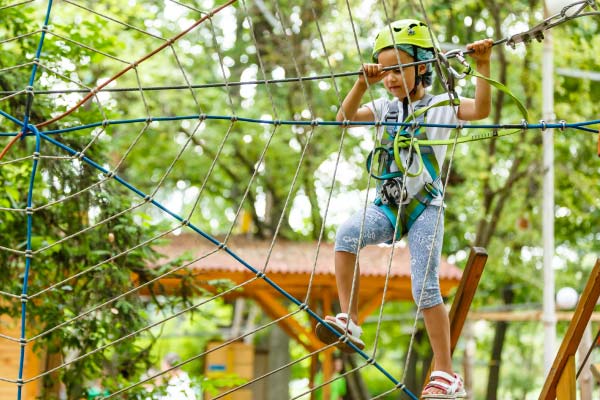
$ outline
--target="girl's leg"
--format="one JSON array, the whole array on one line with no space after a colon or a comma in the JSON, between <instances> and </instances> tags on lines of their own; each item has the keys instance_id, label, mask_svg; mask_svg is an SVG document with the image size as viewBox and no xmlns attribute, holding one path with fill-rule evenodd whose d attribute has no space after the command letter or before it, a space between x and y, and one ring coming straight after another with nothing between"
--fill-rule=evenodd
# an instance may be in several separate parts
<instances>
[{"instance_id":1,"label":"girl's leg","mask_svg":"<svg viewBox=\"0 0 600 400\"><path fill-rule=\"evenodd\" d=\"M340 308L342 313L347 313L354 322L358 323L358 309L359 277L359 268L356 264L356 254L344 251L335 251L335 270L337 286L339 297ZM352 298L352 304L350 304L353 283L355 264L358 270L354 282L355 295Z\"/></svg>"},{"instance_id":2,"label":"girl's leg","mask_svg":"<svg viewBox=\"0 0 600 400\"><path fill-rule=\"evenodd\" d=\"M437 221L440 210L438 206L429 206L414 223L408 234L408 239L411 256L411 265L413 296L415 301L423 315L426 328L434 356L434 369L453 375L452 364L450 352L450 331L448 314L443 302L439 286L439 269L444 228L443 219L443 209L438 223ZM428 389L428 393L444 393L441 389L433 387Z\"/></svg>"},{"instance_id":3,"label":"girl's leg","mask_svg":"<svg viewBox=\"0 0 600 400\"><path fill-rule=\"evenodd\" d=\"M363 212L358 212L341 225L337 232L335 246L335 271L341 311L349 314L356 323L358 316L358 306L359 270L356 261L356 255L359 249L367 245L384 243L393 239L394 227L382 211L376 206L370 203L367 207L363 220ZM352 296L353 279L356 274L356 280L354 287L354 296ZM361 225L363 230L361 238ZM352 297L352 304L349 303ZM355 265L357 270L355 275Z\"/></svg>"},{"instance_id":4,"label":"girl's leg","mask_svg":"<svg viewBox=\"0 0 600 400\"><path fill-rule=\"evenodd\" d=\"M358 313L359 273L356 255L359 249L369 244L376 244L390 241L393 236L394 230L392 225L384 214L375 205L369 205L364 216L362 212L357 213L339 227L337 234L335 248L335 264L336 280L341 311L348 315L326 316L325 320L337 331L341 334L346 333L346 325L348 325L347 332L351 336L350 340L359 348L364 348L364 344L360 339L361 329L356 324L358 320ZM328 344L338 341L338 337L322 325L317 323L316 333L320 340ZM340 343L339 347L344 351L354 351L349 347ZM347 323L349 317L352 323Z\"/></svg>"},{"instance_id":5,"label":"girl's leg","mask_svg":"<svg viewBox=\"0 0 600 400\"><path fill-rule=\"evenodd\" d=\"M450 352L450 330L448 314L446 308L443 303L430 308L422 310L425 324L428 335L434 356L434 366L435 370L440 370L448 373L453 374L451 357Z\"/></svg>"}]
</instances>

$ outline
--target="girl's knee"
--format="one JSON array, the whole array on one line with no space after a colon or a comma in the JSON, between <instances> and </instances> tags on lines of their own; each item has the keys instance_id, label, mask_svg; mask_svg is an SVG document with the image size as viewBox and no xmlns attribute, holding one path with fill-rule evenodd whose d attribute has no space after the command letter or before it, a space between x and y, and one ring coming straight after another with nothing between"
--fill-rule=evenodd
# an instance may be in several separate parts
<instances>
[{"instance_id":1,"label":"girl's knee","mask_svg":"<svg viewBox=\"0 0 600 400\"><path fill-rule=\"evenodd\" d=\"M359 245L360 227L356 227L351 219L340 225L336 234L335 247L335 251L342 251L350 253L357 254L358 253L358 249L364 247L364 246Z\"/></svg>"},{"instance_id":2,"label":"girl's knee","mask_svg":"<svg viewBox=\"0 0 600 400\"><path fill-rule=\"evenodd\" d=\"M418 288L413 287L412 292L415 303L420 309L425 309L433 307L444 302L439 287L435 288L424 289Z\"/></svg>"}]
</instances>

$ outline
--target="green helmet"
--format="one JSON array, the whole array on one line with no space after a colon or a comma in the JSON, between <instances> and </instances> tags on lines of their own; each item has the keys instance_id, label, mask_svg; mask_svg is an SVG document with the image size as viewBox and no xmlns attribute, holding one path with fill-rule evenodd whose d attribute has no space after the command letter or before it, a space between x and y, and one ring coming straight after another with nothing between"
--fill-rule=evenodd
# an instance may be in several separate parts
<instances>
[{"instance_id":1,"label":"green helmet","mask_svg":"<svg viewBox=\"0 0 600 400\"><path fill-rule=\"evenodd\" d=\"M411 19L403 19L391 23L389 26L385 26L376 36L372 55L373 62L377 62L378 54L384 49L394 47L402 44L407 45L411 45L427 49L432 49L434 45L429 34L427 25L419 20Z\"/></svg>"}]
</instances>

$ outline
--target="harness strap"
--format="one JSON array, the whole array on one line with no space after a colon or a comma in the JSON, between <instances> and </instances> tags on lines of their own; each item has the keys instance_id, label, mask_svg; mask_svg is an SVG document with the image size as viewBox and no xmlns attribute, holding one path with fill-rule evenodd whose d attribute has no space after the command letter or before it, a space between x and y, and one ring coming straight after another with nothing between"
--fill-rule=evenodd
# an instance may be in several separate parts
<instances>
[{"instance_id":1,"label":"harness strap","mask_svg":"<svg viewBox=\"0 0 600 400\"><path fill-rule=\"evenodd\" d=\"M422 137L426 140L426 131L418 126L412 134L403 129L398 134L398 127L394 124L398 122L399 112L399 101L391 102L384 120L390 124L386 126L384 134L387 133L387 137L382 137L381 142L369 155L367 159L367 168L370 172L373 158L379 155L380 166L378 175L371 173L374 178L384 180L400 177L414 177L422 174L425 167L432 180L406 204L394 205L383 203L381 197L376 198L375 203L395 227L399 216L400 223L396 230L396 241L411 228L413 224L434 198L440 194L442 190L440 186L440 169L432 146L424 145L418 145L418 140ZM407 108L403 114L405 123L422 118L424 121L427 111L432 108L449 105L459 105L459 99L449 99L431 104L432 96L428 94L417 104L413 113L409 115ZM400 158L400 147L395 143L401 143L398 138L402 138L417 144L413 146L414 152L409 155L408 166L412 164L412 156L415 155L419 163L418 172L412 173L407 171ZM395 161L398 171L390 173L390 169L392 161ZM404 102L405 109L408 104Z\"/></svg>"}]
</instances>

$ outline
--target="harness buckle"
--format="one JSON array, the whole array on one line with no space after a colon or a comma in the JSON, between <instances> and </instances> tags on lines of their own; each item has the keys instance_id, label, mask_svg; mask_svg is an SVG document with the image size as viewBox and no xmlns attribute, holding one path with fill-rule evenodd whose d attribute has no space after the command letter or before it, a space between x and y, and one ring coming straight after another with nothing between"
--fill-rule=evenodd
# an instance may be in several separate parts
<instances>
[{"instance_id":1,"label":"harness buckle","mask_svg":"<svg viewBox=\"0 0 600 400\"><path fill-rule=\"evenodd\" d=\"M404 186L404 182L403 178L398 177L385 180L381 188L381 200L382 204L389 205L398 206L404 202L408 197L408 192Z\"/></svg>"}]
</instances>

